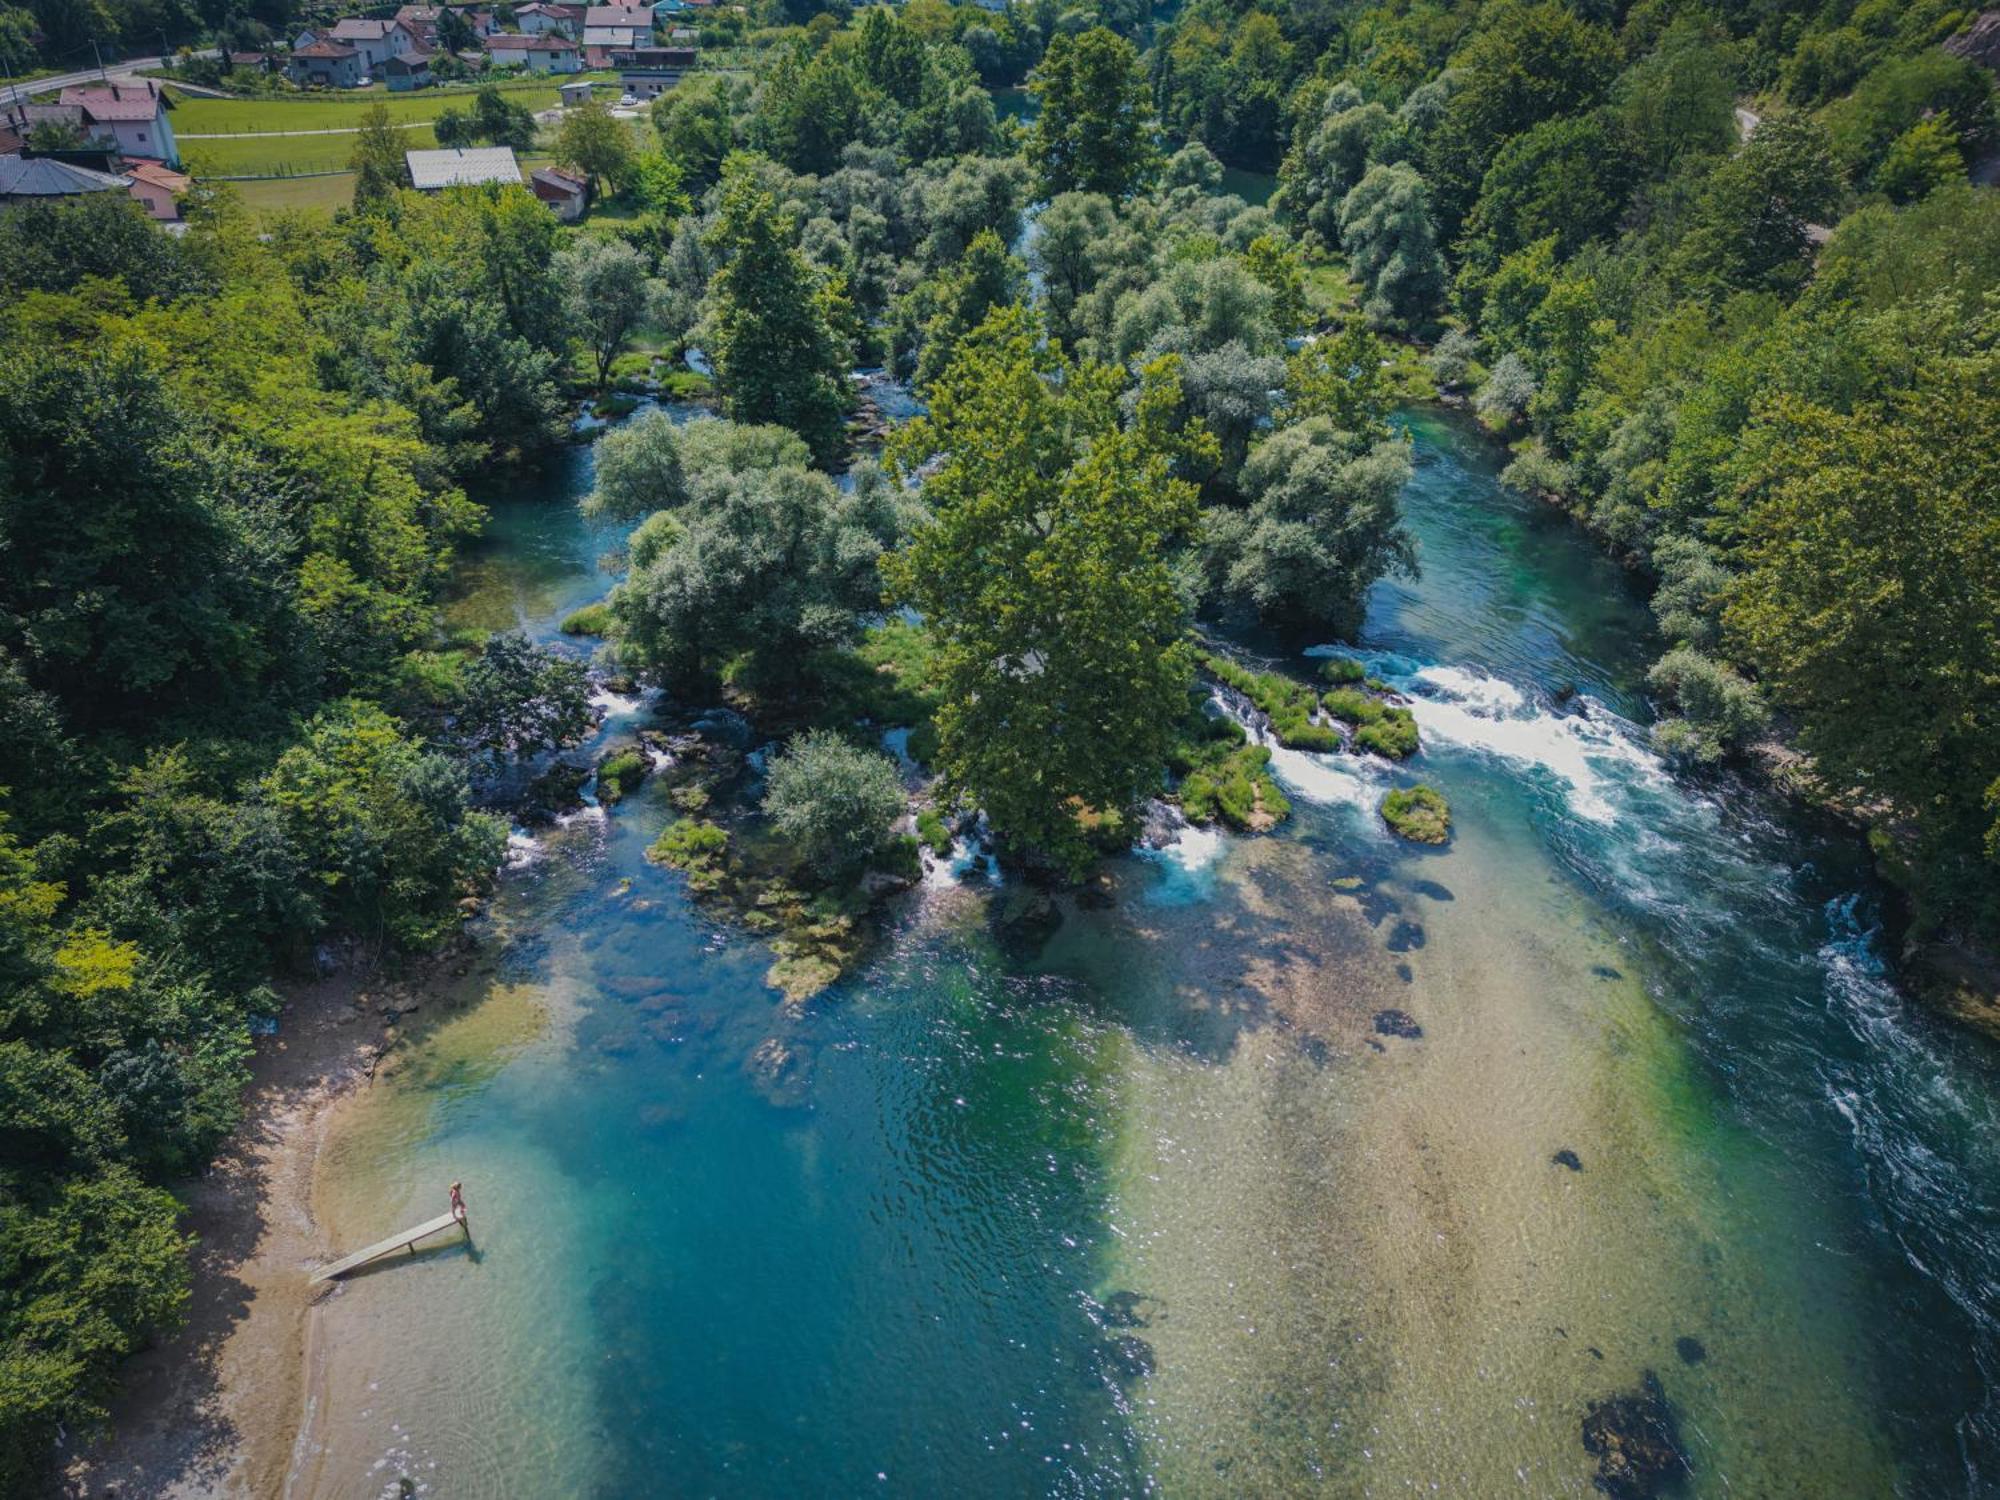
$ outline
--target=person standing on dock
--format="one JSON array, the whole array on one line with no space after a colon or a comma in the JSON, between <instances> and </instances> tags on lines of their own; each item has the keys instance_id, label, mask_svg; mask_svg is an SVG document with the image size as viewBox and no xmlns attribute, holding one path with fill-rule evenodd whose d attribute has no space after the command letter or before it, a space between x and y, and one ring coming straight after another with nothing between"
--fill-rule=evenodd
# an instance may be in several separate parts
<instances>
[{"instance_id":1,"label":"person standing on dock","mask_svg":"<svg viewBox=\"0 0 2000 1500\"><path fill-rule=\"evenodd\" d=\"M450 1198L450 1210L452 1217L462 1224L466 1221L467 1214L466 1207L462 1196L461 1183L454 1181L450 1186L449 1194Z\"/></svg>"}]
</instances>

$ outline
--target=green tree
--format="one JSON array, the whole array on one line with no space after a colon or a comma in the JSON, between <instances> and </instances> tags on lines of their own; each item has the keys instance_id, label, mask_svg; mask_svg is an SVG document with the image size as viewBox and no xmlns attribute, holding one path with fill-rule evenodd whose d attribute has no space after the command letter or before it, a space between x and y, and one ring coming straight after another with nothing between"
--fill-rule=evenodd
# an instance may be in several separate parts
<instances>
[{"instance_id":1,"label":"green tree","mask_svg":"<svg viewBox=\"0 0 2000 1500\"><path fill-rule=\"evenodd\" d=\"M506 825L490 815L467 812L466 776L462 764L403 735L396 722L373 703L348 699L316 714L300 742L284 752L262 782L261 793L278 812L316 880L324 887L329 914L365 933L379 933L407 946L428 946L457 925L457 899L488 880L505 850Z\"/></svg>"},{"instance_id":2,"label":"green tree","mask_svg":"<svg viewBox=\"0 0 2000 1500\"><path fill-rule=\"evenodd\" d=\"M377 103L364 112L348 165L355 173L353 204L357 211L365 212L393 202L397 192L407 184L404 133L396 129L385 104Z\"/></svg>"},{"instance_id":3,"label":"green tree","mask_svg":"<svg viewBox=\"0 0 2000 1500\"><path fill-rule=\"evenodd\" d=\"M1964 179L1965 169L1955 130L1947 114L1918 121L1891 144L1874 174L1874 185L1893 202L1901 204L1920 200L1942 185Z\"/></svg>"},{"instance_id":4,"label":"green tree","mask_svg":"<svg viewBox=\"0 0 2000 1500\"><path fill-rule=\"evenodd\" d=\"M1316 415L1272 434L1251 450L1240 484L1249 505L1241 512L1210 512L1208 567L1226 597L1250 603L1266 621L1293 629L1315 629L1348 639L1358 631L1367 588L1391 572L1415 576L1416 545L1402 523L1400 496L1412 472L1407 441L1387 438L1370 443Z\"/></svg>"},{"instance_id":5,"label":"green tree","mask_svg":"<svg viewBox=\"0 0 2000 1500\"><path fill-rule=\"evenodd\" d=\"M894 764L883 754L859 749L831 731L815 730L797 736L771 761L762 806L780 834L794 843L819 875L833 879L855 870L887 845L895 821L904 813L907 799Z\"/></svg>"},{"instance_id":6,"label":"green tree","mask_svg":"<svg viewBox=\"0 0 2000 1500\"><path fill-rule=\"evenodd\" d=\"M650 115L664 154L680 166L690 189L703 190L720 180L723 162L736 145L729 81L716 74L696 73L654 101Z\"/></svg>"},{"instance_id":7,"label":"green tree","mask_svg":"<svg viewBox=\"0 0 2000 1500\"><path fill-rule=\"evenodd\" d=\"M452 721L452 737L476 755L495 763L525 757L578 742L592 726L589 673L581 661L559 649L534 645L522 632L503 632L490 636L464 671Z\"/></svg>"},{"instance_id":8,"label":"green tree","mask_svg":"<svg viewBox=\"0 0 2000 1500\"><path fill-rule=\"evenodd\" d=\"M893 597L920 610L936 646L936 676L942 687L936 762L950 787L978 801L1003 835L1078 869L1092 849L1083 819L1124 812L1155 788L1192 673L1184 605L1175 587L1167 552L1196 525L1195 490L1172 472L1181 443L1166 429L1179 399L1171 360L1147 369L1132 426L1119 422L1120 373L1099 364L1073 365L1046 343L1029 312L999 308L961 344L958 358L933 387L930 413L899 432L891 453L906 475L922 469L930 517L885 567Z\"/></svg>"},{"instance_id":9,"label":"green tree","mask_svg":"<svg viewBox=\"0 0 2000 1500\"><path fill-rule=\"evenodd\" d=\"M773 422L790 428L806 440L819 462L830 462L844 446L844 422L849 400L845 377L849 354L835 335L830 316L838 292L818 281L794 245L790 226L747 162L739 158L725 171L721 203L707 242L723 263L713 282L715 345L711 352L729 415L743 422Z\"/></svg>"},{"instance_id":10,"label":"green tree","mask_svg":"<svg viewBox=\"0 0 2000 1500\"><path fill-rule=\"evenodd\" d=\"M616 194L623 186L632 168L634 157L633 140L625 125L603 105L594 101L564 112L553 150L558 165L575 170L588 181L593 199L602 188Z\"/></svg>"},{"instance_id":11,"label":"green tree","mask_svg":"<svg viewBox=\"0 0 2000 1500\"><path fill-rule=\"evenodd\" d=\"M642 524L631 545L632 572L612 595L618 647L627 660L654 668L676 683L706 683L728 667L737 680L759 689L794 691L815 652L852 642L862 613L880 604L877 559L899 533L900 509L878 477L845 493L824 475L788 465L748 468L709 475L680 510L661 512Z\"/></svg>"},{"instance_id":12,"label":"green tree","mask_svg":"<svg viewBox=\"0 0 2000 1500\"><path fill-rule=\"evenodd\" d=\"M1437 248L1424 181L1413 168L1401 165L1373 167L1341 204L1341 234L1352 265L1367 291L1364 310L1371 324L1378 327L1410 329L1422 326L1434 316L1444 291L1444 264Z\"/></svg>"},{"instance_id":13,"label":"green tree","mask_svg":"<svg viewBox=\"0 0 2000 1500\"><path fill-rule=\"evenodd\" d=\"M1989 432L2000 408L2000 364L1989 333L1971 353L1926 356L1909 389L1842 410L1783 395L1766 407L1747 436L1743 568L1724 611L1727 636L1778 703L1798 717L1798 742L1833 787L1884 804L1913 822L1934 883L1959 905L1992 892L2000 847L1989 793L2000 773L2000 540L2000 453L1966 435Z\"/></svg>"},{"instance_id":14,"label":"green tree","mask_svg":"<svg viewBox=\"0 0 2000 1500\"><path fill-rule=\"evenodd\" d=\"M1692 290L1717 297L1739 290L1794 290L1807 273L1811 248L1808 228L1831 220L1839 205L1843 185L1824 126L1804 115L1782 112L1765 117L1744 147L1712 172L1694 212L1694 222L1674 253L1679 278Z\"/></svg>"},{"instance_id":15,"label":"green tree","mask_svg":"<svg viewBox=\"0 0 2000 1500\"><path fill-rule=\"evenodd\" d=\"M1153 122L1137 54L1131 43L1099 26L1075 36L1060 32L1052 40L1029 85L1041 105L1028 145L1045 197L1072 191L1101 193L1115 200L1145 185L1157 162Z\"/></svg>"},{"instance_id":16,"label":"green tree","mask_svg":"<svg viewBox=\"0 0 2000 1500\"><path fill-rule=\"evenodd\" d=\"M558 253L555 261L557 278L564 289L572 334L583 342L593 358L598 387L602 389L609 379L609 369L629 334L645 320L657 297L657 284L649 278L645 257L622 241L585 238Z\"/></svg>"}]
</instances>

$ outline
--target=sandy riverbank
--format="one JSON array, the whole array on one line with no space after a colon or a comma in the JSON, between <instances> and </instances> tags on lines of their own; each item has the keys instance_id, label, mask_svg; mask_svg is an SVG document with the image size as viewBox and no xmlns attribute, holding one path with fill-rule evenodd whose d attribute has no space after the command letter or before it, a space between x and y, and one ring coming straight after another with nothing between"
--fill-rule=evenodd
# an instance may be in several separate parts
<instances>
[{"instance_id":1,"label":"sandy riverbank","mask_svg":"<svg viewBox=\"0 0 2000 1500\"><path fill-rule=\"evenodd\" d=\"M369 1081L398 1034L387 1011L409 1008L415 982L387 983L380 975L357 969L289 990L279 1032L257 1045L242 1125L203 1176L180 1189L188 1208L184 1226L198 1236L187 1324L178 1333L127 1362L109 1433L79 1456L66 1473L68 1495L179 1500L210 1496L272 1497L281 1493L304 1406L310 1271L333 1253L312 1210L315 1173L339 1105Z\"/></svg>"}]
</instances>

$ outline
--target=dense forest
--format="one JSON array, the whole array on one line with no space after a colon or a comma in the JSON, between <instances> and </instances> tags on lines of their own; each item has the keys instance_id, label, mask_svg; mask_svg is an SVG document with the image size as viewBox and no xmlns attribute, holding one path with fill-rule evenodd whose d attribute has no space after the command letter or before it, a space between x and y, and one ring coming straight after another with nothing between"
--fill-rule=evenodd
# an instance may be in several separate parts
<instances>
[{"instance_id":1,"label":"dense forest","mask_svg":"<svg viewBox=\"0 0 2000 1500\"><path fill-rule=\"evenodd\" d=\"M576 399L637 386L632 346L707 352L717 418L639 417L602 438L593 511L635 523L622 583L578 632L607 637L605 662L692 701L724 695L794 740L771 777L767 811L829 884L893 850L905 800L883 761L840 737L858 713L915 725L943 807L982 808L1012 856L1061 876L1131 839L1135 807L1171 786L1191 816L1267 828L1285 809L1253 746L1194 711L1197 674L1224 675L1303 748L1358 747L1407 755L1415 732L1343 665L1326 699L1201 653L1196 621L1252 617L1303 642L1351 637L1371 583L1422 566L1398 513L1412 452L1389 418L1402 400L1465 400L1511 454L1506 481L1569 509L1655 591L1660 751L1694 769L1792 748L1797 785L1864 818L1926 937L1990 941L2000 923L1999 209L1978 186L1996 142L1990 73L1951 45L1973 15L1936 5L1193 2L1166 19L1131 3L849 10L774 0L745 14L753 70L694 74L630 131L597 109L565 122L554 151L625 212L565 229L524 190L405 191L386 118L360 135L352 210L256 220L226 191L197 190L184 237L161 235L124 200L0 208L0 779L0 1485L14 1488L102 1418L120 1358L176 1319L189 1278L172 1182L202 1165L234 1124L254 1025L278 1012L277 990L352 946L389 961L445 942L500 861L507 823L480 804L492 772L573 740L589 720L584 655L445 632L438 608L457 547L481 527L478 485L557 454ZM54 66L92 38L146 45L283 29L287 6L0 5L0 49ZM854 367L883 364L927 406L875 455L857 430ZM665 856L719 880L727 831L691 816ZM467 142L532 131L496 96L451 125ZM997 114L990 90L1026 82L1038 107L1028 125ZM1269 205L1223 191L1228 168L1278 177Z\"/></svg>"}]
</instances>

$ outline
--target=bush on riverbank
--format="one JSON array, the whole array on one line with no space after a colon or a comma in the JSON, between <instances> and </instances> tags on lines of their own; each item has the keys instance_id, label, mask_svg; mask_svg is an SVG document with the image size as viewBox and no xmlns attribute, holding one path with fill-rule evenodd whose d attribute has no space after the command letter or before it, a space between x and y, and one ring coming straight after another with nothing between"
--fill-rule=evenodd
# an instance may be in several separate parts
<instances>
[{"instance_id":1,"label":"bush on riverbank","mask_svg":"<svg viewBox=\"0 0 2000 1500\"><path fill-rule=\"evenodd\" d=\"M1448 803L1443 795L1427 785L1420 784L1409 788L1394 789L1385 796L1380 806L1381 815L1390 828L1403 838L1430 845L1444 845L1450 838L1450 815Z\"/></svg>"}]
</instances>

